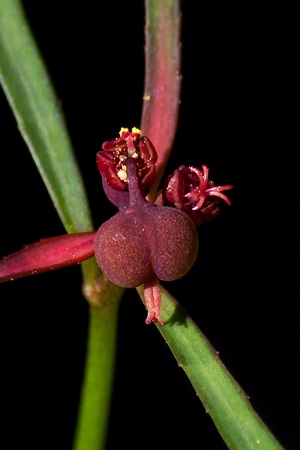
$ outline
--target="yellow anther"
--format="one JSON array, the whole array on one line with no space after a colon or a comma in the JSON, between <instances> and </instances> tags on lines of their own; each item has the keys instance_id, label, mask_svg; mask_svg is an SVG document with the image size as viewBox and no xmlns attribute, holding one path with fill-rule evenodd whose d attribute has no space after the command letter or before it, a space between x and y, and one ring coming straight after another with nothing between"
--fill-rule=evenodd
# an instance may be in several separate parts
<instances>
[{"instance_id":1,"label":"yellow anther","mask_svg":"<svg viewBox=\"0 0 300 450\"><path fill-rule=\"evenodd\" d=\"M120 137L122 137L122 133L124 132L128 132L129 131L128 128L124 128L122 126L119 133Z\"/></svg>"},{"instance_id":2,"label":"yellow anther","mask_svg":"<svg viewBox=\"0 0 300 450\"><path fill-rule=\"evenodd\" d=\"M132 128L132 133L137 134L141 134L141 133L140 129L139 129L135 127Z\"/></svg>"},{"instance_id":3,"label":"yellow anther","mask_svg":"<svg viewBox=\"0 0 300 450\"><path fill-rule=\"evenodd\" d=\"M122 165L122 169L120 169L117 173L118 176L120 180L125 181L127 181L127 175L126 166L124 165Z\"/></svg>"}]
</instances>

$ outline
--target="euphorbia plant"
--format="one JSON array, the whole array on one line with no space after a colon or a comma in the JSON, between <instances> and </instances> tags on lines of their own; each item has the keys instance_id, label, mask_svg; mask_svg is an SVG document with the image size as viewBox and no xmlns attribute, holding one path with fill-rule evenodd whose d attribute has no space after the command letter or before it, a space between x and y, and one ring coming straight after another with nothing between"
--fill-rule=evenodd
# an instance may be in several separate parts
<instances>
[{"instance_id":1,"label":"euphorbia plant","mask_svg":"<svg viewBox=\"0 0 300 450\"><path fill-rule=\"evenodd\" d=\"M197 255L197 232L195 227L214 218L219 212L218 200L229 201L223 192L232 186L219 187L209 180L207 166L201 168L181 166L165 180L160 193L159 187L172 145L176 128L180 89L179 68L180 64L179 41L180 17L178 3L149 1L146 5L147 20L146 37L146 75L144 105L141 123L142 137L138 130L121 130L121 136L104 144L96 159L103 179L104 190L109 198L120 211L100 227L98 232L91 229L88 211L80 206L86 204L79 177L75 178L76 196L68 184L68 169L77 174L76 164L72 160L64 134L64 123L60 116L54 135L58 142L57 146L52 143L45 152L43 147L56 126L54 115L39 109L42 103L55 112L55 99L44 86L45 72L40 72L42 65L35 66L35 47L26 28L17 26L24 18L18 2L0 3L1 31L1 77L4 89L20 124L25 139L34 155L67 231L68 235L43 240L5 258L1 263L2 281L87 260L83 264L84 294L90 303L91 331L83 398L75 444L76 449L102 448L100 442L105 440L105 413L109 399L109 383L104 379L104 386L92 386L95 367L94 361L102 358L103 364L113 365L112 361L104 360L111 351L115 331L116 305L126 287L136 287L148 309L147 323L154 321L195 388L200 398L216 424L224 440L230 448L255 448L259 443L265 448L280 448L279 444L249 405L241 390L232 379L202 334L158 280L172 280L184 275L190 268ZM73 216L74 196L83 217ZM36 117L46 128L31 126ZM103 384L102 372L97 372L98 385ZM57 151L63 156L57 165ZM101 353L97 352L100 339L102 344ZM183 321L187 324L185 329L179 326ZM92 257L95 252L98 267ZM71 164L61 164L62 160Z\"/></svg>"}]
</instances>

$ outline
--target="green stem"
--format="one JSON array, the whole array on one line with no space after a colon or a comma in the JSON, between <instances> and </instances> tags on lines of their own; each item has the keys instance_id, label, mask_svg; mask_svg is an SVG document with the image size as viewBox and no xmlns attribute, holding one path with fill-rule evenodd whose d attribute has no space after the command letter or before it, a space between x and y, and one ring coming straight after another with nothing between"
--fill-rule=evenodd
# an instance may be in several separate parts
<instances>
[{"instance_id":1,"label":"green stem","mask_svg":"<svg viewBox=\"0 0 300 450\"><path fill-rule=\"evenodd\" d=\"M89 317L89 329L87 349L85 371L82 390L82 396L79 409L78 418L78 423L75 435L73 450L101 450L105 448L105 443L107 436L108 424L115 362L118 310L119 301L115 301L106 306L102 307L90 306Z\"/></svg>"}]
</instances>

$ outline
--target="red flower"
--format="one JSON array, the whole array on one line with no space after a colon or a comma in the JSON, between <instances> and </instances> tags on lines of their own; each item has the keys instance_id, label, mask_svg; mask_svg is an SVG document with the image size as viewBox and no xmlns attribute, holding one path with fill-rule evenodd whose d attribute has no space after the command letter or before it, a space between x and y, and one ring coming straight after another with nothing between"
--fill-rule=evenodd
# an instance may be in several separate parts
<instances>
[{"instance_id":1,"label":"red flower","mask_svg":"<svg viewBox=\"0 0 300 450\"><path fill-rule=\"evenodd\" d=\"M130 132L122 127L119 138L104 142L102 150L97 153L97 165L102 177L104 189L109 199L119 208L119 212L107 221L96 231L66 235L44 239L6 257L0 263L0 282L6 281L76 264L94 256L103 274L112 282L120 287L129 288L144 285L144 298L148 312L146 324L156 321L163 324L160 312L161 297L159 280L168 281L176 280L186 274L192 266L198 253L198 237L195 226L213 219L219 212L218 201L223 200L228 204L232 203L222 191L232 189L231 185L217 186L208 178L208 169L204 164L201 170L194 167L180 166L164 183L162 191L163 204L154 204L147 201L146 197L155 179L157 154L152 142L135 128Z\"/></svg>"},{"instance_id":2,"label":"red flower","mask_svg":"<svg viewBox=\"0 0 300 450\"><path fill-rule=\"evenodd\" d=\"M155 164L157 160L157 153L152 143L146 136L142 136L140 130L134 127L130 133L127 128L121 128L120 133L120 137L103 143L102 150L97 153L96 158L97 166L102 176L103 186L105 192L109 199L115 206L122 207L127 207L129 202L128 189L128 179L126 169L126 161L129 157L135 159L138 172L138 176L141 181L141 186L145 197L148 193L154 180L156 173L156 168ZM119 192L119 191L126 191L125 195Z\"/></svg>"},{"instance_id":3,"label":"red flower","mask_svg":"<svg viewBox=\"0 0 300 450\"><path fill-rule=\"evenodd\" d=\"M209 170L207 166L202 165L202 171L194 167L189 167L182 165L167 178L163 186L162 193L163 204L168 205L172 205L186 212L193 220L197 226L210 221L218 215L220 211L218 204L222 198L228 205L232 204L228 198L222 191L231 189L233 185L218 186L211 180L209 180Z\"/></svg>"}]
</instances>

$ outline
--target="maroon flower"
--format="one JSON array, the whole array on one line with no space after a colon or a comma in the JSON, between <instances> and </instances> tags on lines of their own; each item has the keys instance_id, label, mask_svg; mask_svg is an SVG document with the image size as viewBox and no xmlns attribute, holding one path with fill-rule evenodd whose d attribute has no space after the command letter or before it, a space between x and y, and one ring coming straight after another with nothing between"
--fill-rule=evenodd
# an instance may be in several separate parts
<instances>
[{"instance_id":1,"label":"maroon flower","mask_svg":"<svg viewBox=\"0 0 300 450\"><path fill-rule=\"evenodd\" d=\"M102 150L97 153L97 166L102 176L103 186L110 201L119 208L119 212L102 224L97 232L77 233L44 239L6 257L0 263L0 282L14 279L64 267L81 262L94 256L102 272L108 280L121 287L132 288L143 285L145 302L148 312L146 323L157 322L164 324L160 313L161 297L159 280L168 281L175 280L185 275L193 265L198 253L198 236L195 226L212 220L219 212L218 202L222 200L229 204L231 203L223 191L231 189L231 185L217 186L208 178L208 168L203 164L202 171L198 168L182 166L167 178L160 195L154 204L147 201L146 197L155 179L157 154L153 144L135 128L130 132L122 127L119 138L104 142Z\"/></svg>"},{"instance_id":2,"label":"maroon flower","mask_svg":"<svg viewBox=\"0 0 300 450\"><path fill-rule=\"evenodd\" d=\"M233 185L216 186L214 182L209 179L209 170L207 166L202 165L202 171L194 167L189 167L182 165L167 178L163 186L162 193L162 202L166 205L172 205L186 212L193 220L196 226L210 221L218 215L220 211L218 204L222 199L229 205L232 203L222 191L231 189Z\"/></svg>"},{"instance_id":3,"label":"maroon flower","mask_svg":"<svg viewBox=\"0 0 300 450\"><path fill-rule=\"evenodd\" d=\"M121 128L120 133L120 137L103 143L102 150L97 153L96 158L97 166L102 176L103 187L106 194L111 202L120 208L127 207L129 203L128 186L128 179L126 169L126 161L128 157L133 158L136 162L138 176L141 181L141 186L145 197L148 193L154 180L156 173L156 168L155 164L157 160L157 153L152 143L146 136L142 136L140 130L134 127L130 133L127 128ZM119 192L124 190L125 193Z\"/></svg>"}]
</instances>

